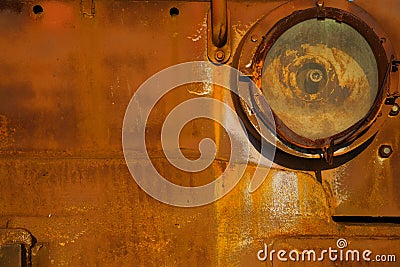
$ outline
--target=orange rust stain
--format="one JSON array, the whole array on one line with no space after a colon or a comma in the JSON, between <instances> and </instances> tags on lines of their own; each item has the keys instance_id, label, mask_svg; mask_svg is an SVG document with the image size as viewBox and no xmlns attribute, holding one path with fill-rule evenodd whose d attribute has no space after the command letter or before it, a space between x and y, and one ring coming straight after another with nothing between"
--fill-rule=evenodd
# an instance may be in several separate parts
<instances>
[{"instance_id":1,"label":"orange rust stain","mask_svg":"<svg viewBox=\"0 0 400 267\"><path fill-rule=\"evenodd\" d=\"M53 1L49 1L42 4L43 10L43 14L40 14L42 24L46 29L51 30L61 30L64 26L68 26L68 24L72 23L75 17L75 13L79 10L74 10L73 6L69 4L63 2Z\"/></svg>"}]
</instances>

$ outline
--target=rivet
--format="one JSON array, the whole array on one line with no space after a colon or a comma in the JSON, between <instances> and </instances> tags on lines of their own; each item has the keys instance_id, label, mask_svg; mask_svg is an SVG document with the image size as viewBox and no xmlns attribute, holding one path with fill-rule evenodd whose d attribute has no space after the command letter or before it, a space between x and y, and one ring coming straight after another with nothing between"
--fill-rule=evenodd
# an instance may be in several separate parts
<instances>
[{"instance_id":1,"label":"rivet","mask_svg":"<svg viewBox=\"0 0 400 267\"><path fill-rule=\"evenodd\" d=\"M386 158L390 157L390 156L393 152L393 151L390 145L382 145L379 149L379 154L382 158Z\"/></svg>"},{"instance_id":2,"label":"rivet","mask_svg":"<svg viewBox=\"0 0 400 267\"><path fill-rule=\"evenodd\" d=\"M216 52L215 55L215 59L218 61L222 61L225 57L225 55L223 51L220 50Z\"/></svg>"},{"instance_id":3,"label":"rivet","mask_svg":"<svg viewBox=\"0 0 400 267\"><path fill-rule=\"evenodd\" d=\"M258 40L258 36L255 34L251 36L251 41L253 42L257 42Z\"/></svg>"},{"instance_id":4,"label":"rivet","mask_svg":"<svg viewBox=\"0 0 400 267\"><path fill-rule=\"evenodd\" d=\"M399 106L397 103L393 105L389 114L391 116L397 116L399 113Z\"/></svg>"}]
</instances>

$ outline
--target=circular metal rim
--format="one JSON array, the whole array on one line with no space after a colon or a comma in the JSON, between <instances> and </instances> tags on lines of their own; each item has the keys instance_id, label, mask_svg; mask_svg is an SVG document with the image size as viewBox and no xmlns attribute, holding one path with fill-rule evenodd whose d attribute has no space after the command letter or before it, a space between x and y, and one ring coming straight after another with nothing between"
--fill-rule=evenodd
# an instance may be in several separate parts
<instances>
[{"instance_id":1,"label":"circular metal rim","mask_svg":"<svg viewBox=\"0 0 400 267\"><path fill-rule=\"evenodd\" d=\"M303 0L293 3L285 3L258 21L248 33L245 38L238 54L237 63L239 70L252 78L260 89L261 87L262 70L266 54L281 34L294 25L306 20L316 18L331 18L349 25L358 31L367 41L371 47L377 61L379 86L377 96L367 115L348 129L330 137L314 141L298 135L292 131L274 114L273 118L263 118L267 126L275 122L278 148L297 156L306 157L315 157L321 155L321 149L335 148L335 155L344 154L356 148L368 140L374 135L385 120L380 114L388 110L384 103L387 96L393 93L389 85L398 80L397 74L389 75L394 53L390 42L377 23L363 10L357 6L346 1L331 1L329 6L316 6L314 2ZM241 103L242 109L253 127L250 131L259 134L253 118L247 110L252 110L262 117L263 111L263 106L268 105L260 90L254 87L252 93L254 106L246 107ZM256 35L264 37L256 43L250 37Z\"/></svg>"}]
</instances>

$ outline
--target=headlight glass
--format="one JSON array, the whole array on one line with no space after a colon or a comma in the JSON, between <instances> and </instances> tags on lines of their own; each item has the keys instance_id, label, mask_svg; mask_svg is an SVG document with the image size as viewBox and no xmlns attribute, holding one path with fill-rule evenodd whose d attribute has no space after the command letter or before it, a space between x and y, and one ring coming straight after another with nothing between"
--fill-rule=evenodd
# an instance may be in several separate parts
<instances>
[{"instance_id":1,"label":"headlight glass","mask_svg":"<svg viewBox=\"0 0 400 267\"><path fill-rule=\"evenodd\" d=\"M262 72L262 90L272 110L287 127L297 134L312 140L323 139L339 133L347 129L365 117L373 104L378 92L378 67L373 51L363 36L356 30L347 24L327 18L323 20L312 19L301 22L288 29L276 40L266 56Z\"/></svg>"}]
</instances>

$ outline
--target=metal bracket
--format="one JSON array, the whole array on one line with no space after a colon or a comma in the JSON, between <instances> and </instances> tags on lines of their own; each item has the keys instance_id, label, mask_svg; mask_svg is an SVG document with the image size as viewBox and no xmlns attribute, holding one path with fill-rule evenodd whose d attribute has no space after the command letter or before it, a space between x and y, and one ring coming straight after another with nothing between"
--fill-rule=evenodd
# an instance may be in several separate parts
<instances>
[{"instance_id":1,"label":"metal bracket","mask_svg":"<svg viewBox=\"0 0 400 267\"><path fill-rule=\"evenodd\" d=\"M8 229L0 229L0 266L30 266L31 260L31 248L33 244L33 236L27 231L23 229Z\"/></svg>"},{"instance_id":2,"label":"metal bracket","mask_svg":"<svg viewBox=\"0 0 400 267\"><path fill-rule=\"evenodd\" d=\"M334 152L334 142L335 141L331 140L330 145L322 149L323 153L323 157L327 164L331 166L332 164L333 166Z\"/></svg>"},{"instance_id":3,"label":"metal bracket","mask_svg":"<svg viewBox=\"0 0 400 267\"><path fill-rule=\"evenodd\" d=\"M95 0L81 0L80 3L80 10L83 17L90 18L94 18L95 12Z\"/></svg>"},{"instance_id":4,"label":"metal bracket","mask_svg":"<svg viewBox=\"0 0 400 267\"><path fill-rule=\"evenodd\" d=\"M318 10L317 17L319 19L323 19L321 20L325 19L326 15L325 6L325 4L323 0L318 0L317 2L316 0L316 5Z\"/></svg>"},{"instance_id":5,"label":"metal bracket","mask_svg":"<svg viewBox=\"0 0 400 267\"><path fill-rule=\"evenodd\" d=\"M227 9L227 0L211 0L211 8L208 15L208 57L210 61L217 63L226 63L231 56L230 25L230 18L229 13Z\"/></svg>"},{"instance_id":6,"label":"metal bracket","mask_svg":"<svg viewBox=\"0 0 400 267\"><path fill-rule=\"evenodd\" d=\"M392 60L392 72L397 72L400 64L400 60Z\"/></svg>"}]
</instances>

